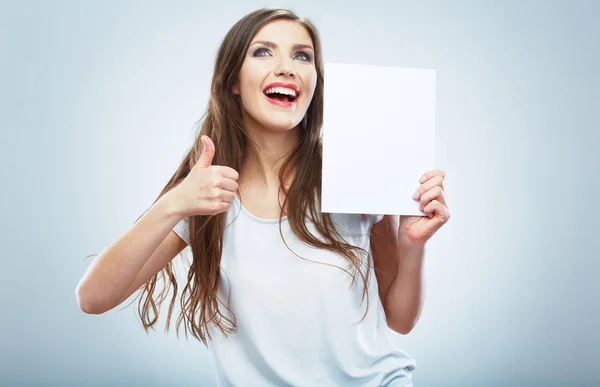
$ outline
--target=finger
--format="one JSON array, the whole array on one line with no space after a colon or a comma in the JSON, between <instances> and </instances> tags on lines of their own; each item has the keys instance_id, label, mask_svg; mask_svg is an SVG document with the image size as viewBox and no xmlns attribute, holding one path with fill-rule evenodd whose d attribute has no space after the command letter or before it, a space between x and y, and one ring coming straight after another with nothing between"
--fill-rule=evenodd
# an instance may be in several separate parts
<instances>
[{"instance_id":1,"label":"finger","mask_svg":"<svg viewBox=\"0 0 600 387\"><path fill-rule=\"evenodd\" d=\"M430 218L436 218L439 222L439 226L447 222L450 218L450 213L447 207L437 200L432 200L423 210L428 216Z\"/></svg>"},{"instance_id":2,"label":"finger","mask_svg":"<svg viewBox=\"0 0 600 387\"><path fill-rule=\"evenodd\" d=\"M212 215L215 215L228 210L231 206L231 202L223 201L219 202L214 202L212 205Z\"/></svg>"},{"instance_id":3,"label":"finger","mask_svg":"<svg viewBox=\"0 0 600 387\"><path fill-rule=\"evenodd\" d=\"M225 166L214 166L213 168L224 177L230 179L234 180L238 180L239 178L239 174L235 169Z\"/></svg>"},{"instance_id":4,"label":"finger","mask_svg":"<svg viewBox=\"0 0 600 387\"><path fill-rule=\"evenodd\" d=\"M230 191L226 190L222 190L220 196L220 200L224 202L229 202L229 203L233 201L235 197L235 192Z\"/></svg>"},{"instance_id":5,"label":"finger","mask_svg":"<svg viewBox=\"0 0 600 387\"><path fill-rule=\"evenodd\" d=\"M224 190L231 192L236 192L238 189L238 183L234 180L227 178L224 177L220 179L220 181L216 185Z\"/></svg>"},{"instance_id":6,"label":"finger","mask_svg":"<svg viewBox=\"0 0 600 387\"><path fill-rule=\"evenodd\" d=\"M202 154L198 160L196 165L202 168L206 168L210 166L212 162L215 152L215 148L214 144L210 138L204 134L201 138L204 148Z\"/></svg>"},{"instance_id":7,"label":"finger","mask_svg":"<svg viewBox=\"0 0 600 387\"><path fill-rule=\"evenodd\" d=\"M443 170L439 170L435 169L437 170L432 170L427 172L420 177L419 182L422 183L426 182L428 180L433 177L437 175L441 176L443 180L445 177L445 173Z\"/></svg>"},{"instance_id":8,"label":"finger","mask_svg":"<svg viewBox=\"0 0 600 387\"><path fill-rule=\"evenodd\" d=\"M420 199L420 209L424 209L430 201L436 200L440 202L445 205L445 202L444 193L440 187L436 186L434 187L423 194Z\"/></svg>"},{"instance_id":9,"label":"finger","mask_svg":"<svg viewBox=\"0 0 600 387\"><path fill-rule=\"evenodd\" d=\"M443 177L439 175L436 175L428 180L424 183L419 186L415 192L414 191L413 198L414 200L418 200L421 196L424 193L430 190L436 186L439 186L442 190L443 191L444 190L443 181Z\"/></svg>"}]
</instances>

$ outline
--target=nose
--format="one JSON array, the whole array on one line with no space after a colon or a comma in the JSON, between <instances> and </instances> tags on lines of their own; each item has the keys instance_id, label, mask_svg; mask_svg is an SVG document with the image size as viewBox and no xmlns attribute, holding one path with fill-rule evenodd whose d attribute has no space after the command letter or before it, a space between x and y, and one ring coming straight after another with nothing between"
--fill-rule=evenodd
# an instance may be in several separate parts
<instances>
[{"instance_id":1,"label":"nose","mask_svg":"<svg viewBox=\"0 0 600 387\"><path fill-rule=\"evenodd\" d=\"M275 75L280 76L288 76L292 77L295 76L295 72L293 64L288 60L282 59L278 62L278 64L275 70Z\"/></svg>"}]
</instances>

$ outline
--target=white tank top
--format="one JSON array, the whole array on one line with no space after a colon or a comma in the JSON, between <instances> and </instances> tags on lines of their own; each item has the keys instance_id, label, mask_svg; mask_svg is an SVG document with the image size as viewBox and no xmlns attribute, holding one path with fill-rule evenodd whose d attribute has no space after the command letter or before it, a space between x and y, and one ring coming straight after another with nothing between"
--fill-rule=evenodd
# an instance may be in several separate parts
<instances>
[{"instance_id":1,"label":"white tank top","mask_svg":"<svg viewBox=\"0 0 600 387\"><path fill-rule=\"evenodd\" d=\"M382 219L383 215L332 214L337 229L347 241L368 251L371 264L368 312L362 322L367 300L362 300L363 281L360 275L352 287L350 275L338 268L306 260L322 262L353 270L346 258L336 253L307 246L292 233L287 218L282 219L282 238L279 228L279 220L261 219L246 211L236 196L228 212L220 271L221 275L218 294L220 302L226 305L228 299L237 324L237 331L226 336L212 325L209 329L212 339L207 343L215 369L219 386L412 386L411 380L416 364L413 358L398 348L393 338L393 331L387 326L385 314L378 293L377 281L374 273L369 241L371 226ZM173 230L189 244L189 234L185 218ZM233 319L225 307L220 307L221 313ZM310 222L307 227L313 234L319 236Z\"/></svg>"}]
</instances>

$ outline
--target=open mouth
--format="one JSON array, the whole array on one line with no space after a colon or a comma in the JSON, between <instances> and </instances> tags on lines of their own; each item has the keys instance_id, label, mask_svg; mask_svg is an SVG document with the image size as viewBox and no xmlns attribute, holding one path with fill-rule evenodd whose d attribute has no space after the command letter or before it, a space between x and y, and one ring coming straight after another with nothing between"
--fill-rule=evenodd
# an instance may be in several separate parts
<instances>
[{"instance_id":1,"label":"open mouth","mask_svg":"<svg viewBox=\"0 0 600 387\"><path fill-rule=\"evenodd\" d=\"M296 101L298 97L298 93L294 90L288 88L278 87L274 87L265 90L264 93L268 98L279 102L286 103L292 103Z\"/></svg>"}]
</instances>

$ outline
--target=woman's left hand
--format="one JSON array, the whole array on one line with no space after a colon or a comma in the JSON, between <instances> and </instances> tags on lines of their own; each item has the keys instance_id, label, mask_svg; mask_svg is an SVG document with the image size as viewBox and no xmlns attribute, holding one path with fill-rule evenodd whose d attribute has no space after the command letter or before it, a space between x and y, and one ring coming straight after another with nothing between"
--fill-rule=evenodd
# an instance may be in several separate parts
<instances>
[{"instance_id":1,"label":"woman's left hand","mask_svg":"<svg viewBox=\"0 0 600 387\"><path fill-rule=\"evenodd\" d=\"M441 170L433 170L426 173L421 177L419 186L412 198L420 201L420 210L425 212L428 216L400 216L399 234L398 236L401 246L409 247L416 246L423 246L439 228L449 220L450 214L444 196L443 182L445 177L445 172Z\"/></svg>"}]
</instances>

